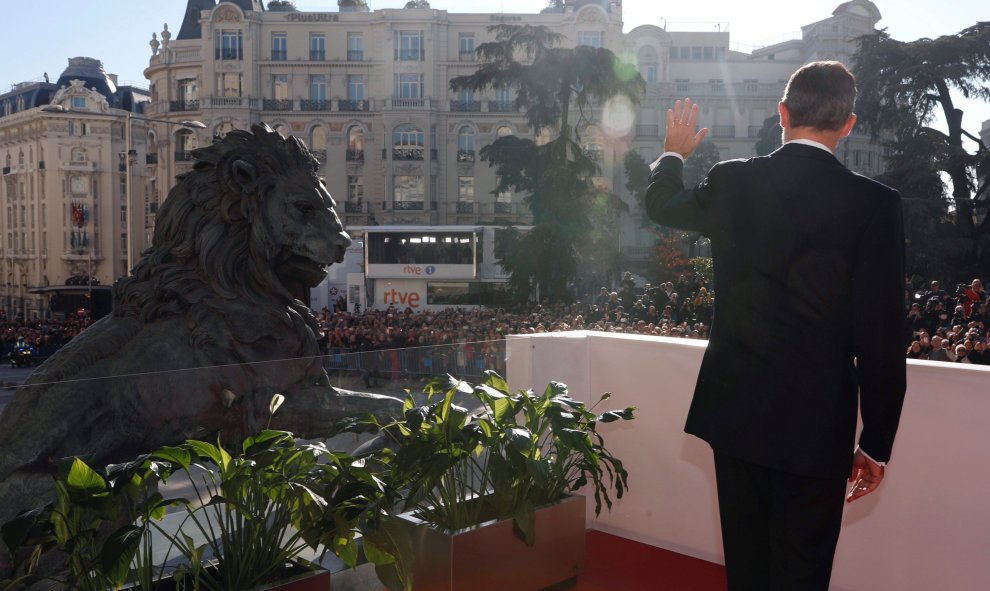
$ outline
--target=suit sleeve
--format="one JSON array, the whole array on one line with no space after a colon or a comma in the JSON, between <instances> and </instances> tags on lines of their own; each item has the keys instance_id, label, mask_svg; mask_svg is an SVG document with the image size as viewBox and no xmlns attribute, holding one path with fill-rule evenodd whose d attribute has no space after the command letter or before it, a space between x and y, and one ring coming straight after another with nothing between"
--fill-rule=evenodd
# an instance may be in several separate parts
<instances>
[{"instance_id":1,"label":"suit sleeve","mask_svg":"<svg viewBox=\"0 0 990 591\"><path fill-rule=\"evenodd\" d=\"M663 157L650 177L650 182L645 199L646 211L651 220L665 226L700 232L710 237L710 229L712 225L711 213L709 207L713 191L711 179L717 176L718 165L713 167L707 178L697 187L685 189L682 181L683 163L678 157Z\"/></svg>"},{"instance_id":2,"label":"suit sleeve","mask_svg":"<svg viewBox=\"0 0 990 591\"><path fill-rule=\"evenodd\" d=\"M854 336L860 392L860 410L863 426L859 441L860 447L871 457L883 463L889 460L902 408L906 386L906 363L901 336L903 314L904 240L900 197L892 190L875 211L860 241L854 280Z\"/></svg>"}]
</instances>

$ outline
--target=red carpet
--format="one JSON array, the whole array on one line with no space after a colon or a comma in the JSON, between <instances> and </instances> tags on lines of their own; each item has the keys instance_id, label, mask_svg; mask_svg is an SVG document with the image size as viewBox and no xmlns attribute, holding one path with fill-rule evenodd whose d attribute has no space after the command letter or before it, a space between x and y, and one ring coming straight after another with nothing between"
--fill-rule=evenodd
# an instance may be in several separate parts
<instances>
[{"instance_id":1,"label":"red carpet","mask_svg":"<svg viewBox=\"0 0 990 591\"><path fill-rule=\"evenodd\" d=\"M723 566L601 532L589 531L586 537L586 559L584 571L573 591L725 591L727 585Z\"/></svg>"}]
</instances>

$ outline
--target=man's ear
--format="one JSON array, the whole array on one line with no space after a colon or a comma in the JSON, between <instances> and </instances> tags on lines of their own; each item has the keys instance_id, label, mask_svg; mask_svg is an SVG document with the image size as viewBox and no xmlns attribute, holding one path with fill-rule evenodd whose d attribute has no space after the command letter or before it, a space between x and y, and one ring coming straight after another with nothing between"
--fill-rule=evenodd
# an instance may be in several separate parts
<instances>
[{"instance_id":1,"label":"man's ear","mask_svg":"<svg viewBox=\"0 0 990 591\"><path fill-rule=\"evenodd\" d=\"M857 116L853 113L851 114L842 128L840 132L840 137L847 137L851 132L857 120Z\"/></svg>"},{"instance_id":2,"label":"man's ear","mask_svg":"<svg viewBox=\"0 0 990 591\"><path fill-rule=\"evenodd\" d=\"M782 100L778 104L778 111L780 119L780 126L785 129L790 127L790 123L789 118L790 118L789 111L786 105Z\"/></svg>"}]
</instances>

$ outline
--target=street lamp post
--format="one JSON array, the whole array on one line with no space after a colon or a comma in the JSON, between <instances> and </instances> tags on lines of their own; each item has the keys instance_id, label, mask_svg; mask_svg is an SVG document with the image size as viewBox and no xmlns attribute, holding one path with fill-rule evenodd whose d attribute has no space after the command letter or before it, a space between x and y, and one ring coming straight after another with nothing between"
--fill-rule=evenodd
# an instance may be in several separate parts
<instances>
[{"instance_id":1,"label":"street lamp post","mask_svg":"<svg viewBox=\"0 0 990 591\"><path fill-rule=\"evenodd\" d=\"M163 119L144 117L135 117L131 111L125 111L125 155L124 164L125 186L125 203L127 208L126 227L126 247L127 251L125 276L130 274L134 266L133 239L133 227L134 211L132 198L131 177L132 129L132 119L136 118L141 121L161 123L169 125L174 125L188 129L202 129L207 127L203 122L195 120L172 121ZM93 114L85 111L79 111L67 108L62 105L46 105L39 110L46 112Z\"/></svg>"}]
</instances>

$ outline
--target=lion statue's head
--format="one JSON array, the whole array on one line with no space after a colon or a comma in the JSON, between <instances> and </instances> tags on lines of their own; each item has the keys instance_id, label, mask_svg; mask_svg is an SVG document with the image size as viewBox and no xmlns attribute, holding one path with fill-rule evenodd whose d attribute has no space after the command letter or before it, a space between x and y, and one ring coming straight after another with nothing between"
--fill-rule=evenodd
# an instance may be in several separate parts
<instances>
[{"instance_id":1,"label":"lion statue's head","mask_svg":"<svg viewBox=\"0 0 990 591\"><path fill-rule=\"evenodd\" d=\"M327 265L341 261L350 241L334 209L335 203L317 174L318 162L301 142L294 137L284 138L265 124L251 126L251 131L235 130L228 133L222 140L192 153L197 161L192 171L181 175L158 213L152 245L135 267L132 276L119 280L114 289L114 316L137 317L144 323L181 315L201 305L226 315L229 303L235 301L262 314L267 309L289 306L308 313L308 308L299 300L305 287L315 287L325 277Z\"/></svg>"}]
</instances>

